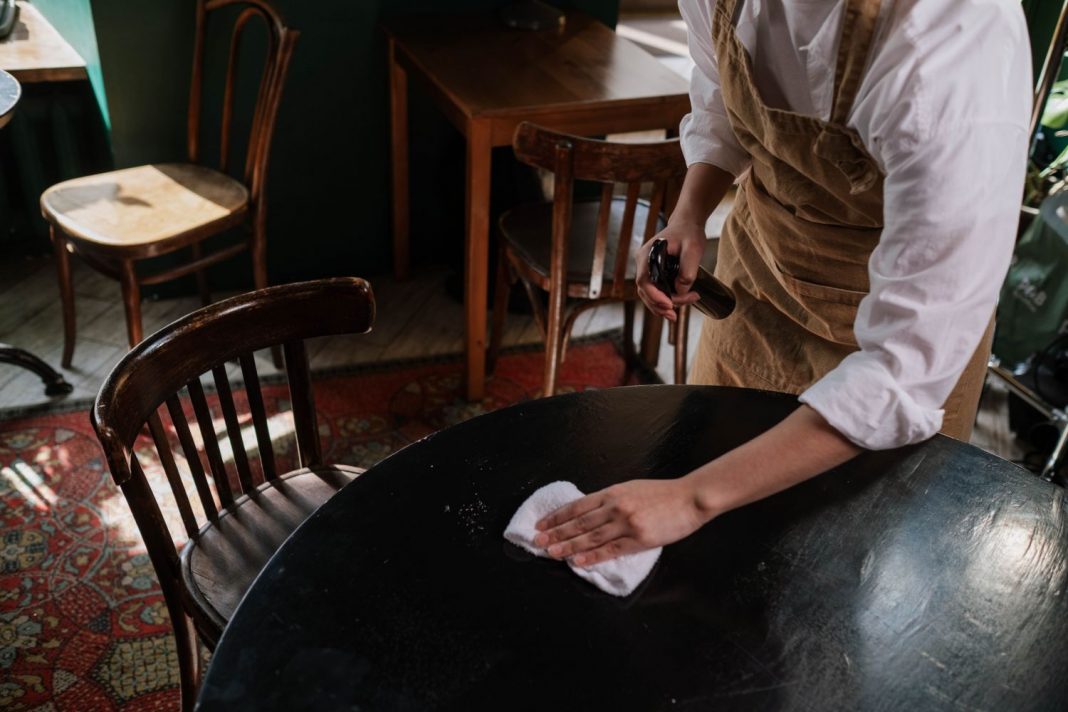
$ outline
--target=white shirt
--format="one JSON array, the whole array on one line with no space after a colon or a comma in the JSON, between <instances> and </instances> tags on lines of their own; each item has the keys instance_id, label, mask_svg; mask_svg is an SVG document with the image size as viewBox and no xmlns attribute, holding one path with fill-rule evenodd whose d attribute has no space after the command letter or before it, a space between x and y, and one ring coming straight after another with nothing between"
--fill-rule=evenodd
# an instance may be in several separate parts
<instances>
[{"instance_id":1,"label":"white shirt","mask_svg":"<svg viewBox=\"0 0 1068 712\"><path fill-rule=\"evenodd\" d=\"M1017 229L1027 156L1032 77L1028 35L1019 0L884 0L868 67L849 120L884 173L884 232L869 261L870 293L860 304L853 330L860 348L799 397L854 443L869 449L886 449L924 440L941 429L944 404L988 326L1011 256ZM756 83L765 101L775 107L829 119L843 0L745 0L736 29L753 62ZM688 163L709 163L740 176L751 160L736 139L726 117L711 34L713 0L679 0L695 65L691 81L692 112L681 122L681 141Z\"/></svg>"}]
</instances>

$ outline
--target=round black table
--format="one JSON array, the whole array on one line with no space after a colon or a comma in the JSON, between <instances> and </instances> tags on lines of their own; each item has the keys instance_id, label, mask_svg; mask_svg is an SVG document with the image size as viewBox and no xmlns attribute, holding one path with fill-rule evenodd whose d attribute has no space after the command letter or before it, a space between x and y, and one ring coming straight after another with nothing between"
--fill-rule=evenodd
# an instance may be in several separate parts
<instances>
[{"instance_id":1,"label":"round black table","mask_svg":"<svg viewBox=\"0 0 1068 712\"><path fill-rule=\"evenodd\" d=\"M629 478L678 476L766 429L797 407L793 397L729 388L658 386L587 392L526 403L462 423L410 446L375 466L321 507L279 550L245 597L221 639L203 685L198 709L317 710L1064 710L1068 704L1068 530L1063 489L968 445L939 436L923 445L863 455L831 473L715 520L686 541L667 547L650 577L630 598L614 599L574 576L563 564L525 555L500 538L514 510L535 488L557 479L571 480L586 492Z\"/></svg>"},{"instance_id":2,"label":"round black table","mask_svg":"<svg viewBox=\"0 0 1068 712\"><path fill-rule=\"evenodd\" d=\"M0 127L5 126L12 118L14 109L18 102L21 96L21 87L18 81L6 71L0 70Z\"/></svg>"}]
</instances>

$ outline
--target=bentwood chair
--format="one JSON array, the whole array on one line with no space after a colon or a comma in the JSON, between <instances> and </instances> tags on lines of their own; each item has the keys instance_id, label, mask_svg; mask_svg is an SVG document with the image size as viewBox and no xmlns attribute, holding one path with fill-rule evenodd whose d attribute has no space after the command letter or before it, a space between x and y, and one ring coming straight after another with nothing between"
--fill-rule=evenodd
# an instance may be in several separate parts
<instances>
[{"instance_id":1,"label":"bentwood chair","mask_svg":"<svg viewBox=\"0 0 1068 712\"><path fill-rule=\"evenodd\" d=\"M63 368L70 368L75 343L76 321L69 253L76 253L95 269L120 281L130 346L142 340L140 289L195 273L203 304L211 302L205 268L247 249L251 251L255 287L266 287L266 185L272 134L290 59L299 33L286 27L278 13L264 0L196 0L196 27L187 129L188 162L144 165L65 181L46 189L41 198L41 211L50 225L63 310L64 330ZM222 101L217 169L204 165L201 134L207 36L214 23L226 30L233 17ZM261 23L266 35L266 54L258 80L258 88L239 179L228 172L240 145L232 134L238 66L250 66L240 48L247 29ZM137 262L180 251L187 253L185 262L146 274L137 271ZM239 241L203 250L203 242L233 228L241 228L245 233Z\"/></svg>"},{"instance_id":2,"label":"bentwood chair","mask_svg":"<svg viewBox=\"0 0 1068 712\"><path fill-rule=\"evenodd\" d=\"M637 361L633 340L634 310L637 300L634 253L665 226L687 169L678 139L647 143L615 143L563 134L525 122L517 128L512 145L520 161L553 173L553 202L518 206L501 216L498 227L501 238L491 337L486 366L492 371L500 348L509 292L516 279L521 282L530 301L538 327L545 337L544 396L555 393L559 364L565 359L567 346L578 315L611 300L624 303L624 355L631 366ZM689 307L684 307L668 335L675 347L675 382L686 382L686 335ZM601 183L599 200L574 200L575 181ZM652 187L649 201L639 198L644 187ZM715 257L715 250L707 250L706 264ZM626 186L623 195L615 194L618 183ZM547 307L537 290L548 293Z\"/></svg>"},{"instance_id":3,"label":"bentwood chair","mask_svg":"<svg viewBox=\"0 0 1068 712\"><path fill-rule=\"evenodd\" d=\"M359 278L336 278L267 288L228 299L189 314L140 342L117 364L102 386L90 416L114 479L127 500L161 585L177 639L183 707L191 709L200 677L197 638L212 650L237 604L267 560L295 528L336 491L362 472L354 467L324 464L304 342L311 337L368 332L374 321L375 302L370 286ZM253 352L282 345L289 392L282 397L266 397L260 386ZM268 424L285 422L284 413L267 416L269 404L287 398L290 402L297 458L285 442L274 440ZM176 507L184 532L169 531L161 503L146 472L161 483L156 489ZM239 361L246 396L235 398L225 367L232 360ZM210 372L217 396L209 400L200 380ZM288 458L297 469L281 471ZM184 539L180 554L174 542Z\"/></svg>"}]
</instances>

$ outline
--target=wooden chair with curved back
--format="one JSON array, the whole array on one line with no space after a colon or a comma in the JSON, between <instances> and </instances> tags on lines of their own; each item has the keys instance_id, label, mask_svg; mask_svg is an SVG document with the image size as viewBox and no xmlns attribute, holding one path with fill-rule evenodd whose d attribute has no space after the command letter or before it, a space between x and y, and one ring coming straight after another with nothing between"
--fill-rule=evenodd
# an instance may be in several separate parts
<instances>
[{"instance_id":1,"label":"wooden chair with curved back","mask_svg":"<svg viewBox=\"0 0 1068 712\"><path fill-rule=\"evenodd\" d=\"M183 707L191 708L200 676L197 637L212 649L232 612L264 564L286 537L323 502L362 471L352 467L324 464L304 342L311 337L367 332L373 325L375 306L370 285L358 278L336 278L268 288L231 298L189 314L140 342L118 363L103 384L90 416L114 479L127 500L161 585L177 639ZM252 352L278 346L284 351L298 469L279 473L276 450ZM182 534L171 532L145 470L163 473L184 529L185 542L180 554L175 542ZM246 396L235 400L225 367L232 359L240 362ZM211 408L200 379L210 373L217 391L217 406ZM158 464L148 459L153 451ZM238 411L247 402L247 413Z\"/></svg>"},{"instance_id":2,"label":"wooden chair with curved back","mask_svg":"<svg viewBox=\"0 0 1068 712\"><path fill-rule=\"evenodd\" d=\"M617 143L568 135L524 122L517 129L512 144L518 160L554 174L553 202L518 206L501 216L498 227L501 240L492 328L487 364L491 371L500 348L510 288L517 278L523 284L546 342L543 394L554 394L559 366L564 359L570 335L579 314L607 301L624 302L624 350L629 364L637 360L633 342L634 309L637 299L634 252L664 227L687 169L678 139L644 143ZM675 347L675 381L684 384L686 375L686 335L689 307L684 307L668 335ZM601 183L599 200L574 200L574 188L577 181ZM640 199L644 187L652 187L649 200ZM547 308L535 289L548 293ZM624 195L615 194L618 183L627 186Z\"/></svg>"},{"instance_id":3,"label":"wooden chair with curved back","mask_svg":"<svg viewBox=\"0 0 1068 712\"><path fill-rule=\"evenodd\" d=\"M95 269L120 281L130 346L142 339L140 288L195 273L203 304L210 302L205 268L247 249L251 251L255 287L267 286L265 191L272 136L290 59L299 33L285 26L279 14L264 0L197 0L195 45L188 116L188 162L145 165L82 177L56 184L41 194L41 211L50 225L63 310L64 328L63 368L71 365L75 341L76 319L69 253L76 253ZM217 12L233 19L222 101L218 169L205 166L200 134L209 16ZM228 174L230 159L237 145L231 132L235 111L235 84L244 33L258 17L266 31L266 52L251 120L240 181ZM137 274L136 262L189 248L189 261L148 275ZM246 238L204 254L201 242L237 226L247 230Z\"/></svg>"}]
</instances>

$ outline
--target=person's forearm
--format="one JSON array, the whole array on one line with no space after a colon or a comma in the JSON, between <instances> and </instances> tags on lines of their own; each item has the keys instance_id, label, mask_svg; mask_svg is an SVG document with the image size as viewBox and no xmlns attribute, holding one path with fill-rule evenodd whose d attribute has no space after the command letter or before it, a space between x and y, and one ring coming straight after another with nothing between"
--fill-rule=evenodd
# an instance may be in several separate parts
<instances>
[{"instance_id":1,"label":"person's forearm","mask_svg":"<svg viewBox=\"0 0 1068 712\"><path fill-rule=\"evenodd\" d=\"M703 163L695 163L689 167L676 206L669 219L669 225L685 222L699 225L703 229L708 218L720 202L735 180L729 172L712 165Z\"/></svg>"},{"instance_id":2,"label":"person's forearm","mask_svg":"<svg viewBox=\"0 0 1068 712\"><path fill-rule=\"evenodd\" d=\"M835 467L858 455L862 450L829 425L816 411L807 406L802 406L783 421L763 434L690 473L685 477L693 486L697 505L707 519L781 491Z\"/></svg>"}]
</instances>

